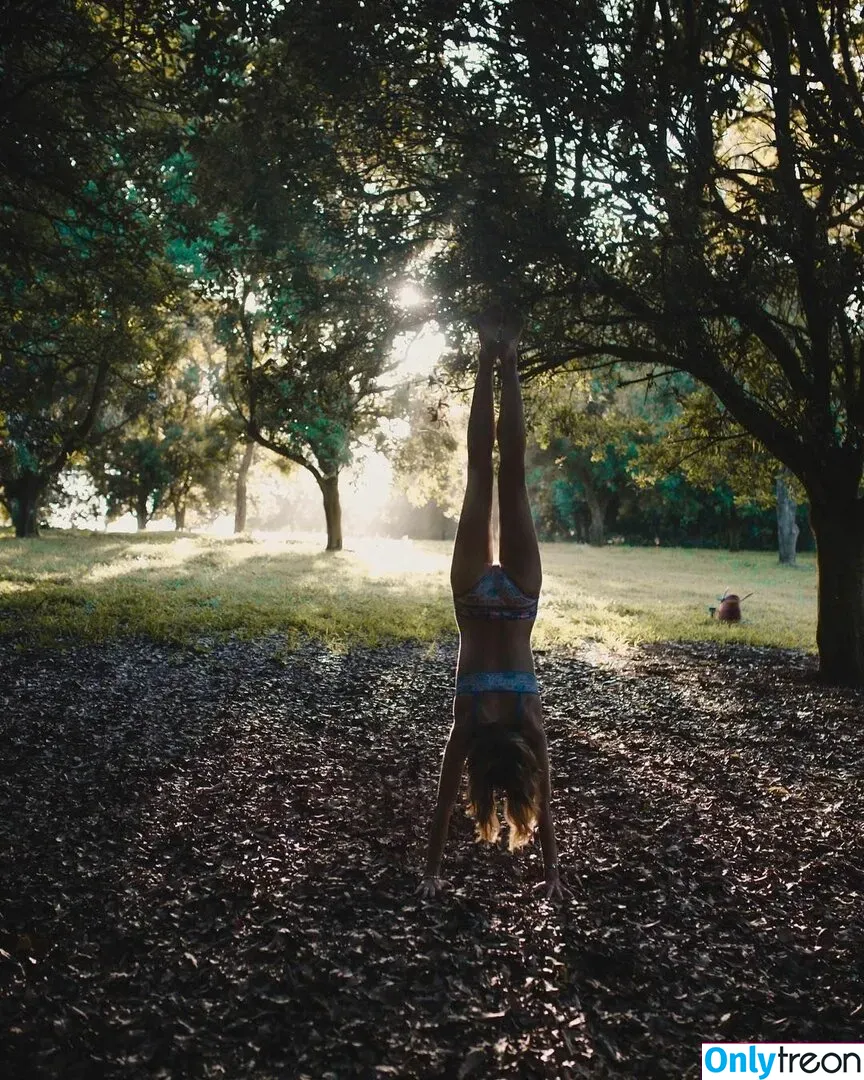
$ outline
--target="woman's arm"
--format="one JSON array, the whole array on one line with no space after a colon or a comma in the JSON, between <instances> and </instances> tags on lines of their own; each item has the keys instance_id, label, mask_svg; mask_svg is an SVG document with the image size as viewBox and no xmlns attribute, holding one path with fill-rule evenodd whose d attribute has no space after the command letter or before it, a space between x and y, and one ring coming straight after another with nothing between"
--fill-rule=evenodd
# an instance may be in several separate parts
<instances>
[{"instance_id":1,"label":"woman's arm","mask_svg":"<svg viewBox=\"0 0 864 1080\"><path fill-rule=\"evenodd\" d=\"M538 821L538 829L543 854L546 891L546 898L562 898L563 890L559 875L557 850L552 811L547 797L541 805Z\"/></svg>"},{"instance_id":2,"label":"woman's arm","mask_svg":"<svg viewBox=\"0 0 864 1080\"><path fill-rule=\"evenodd\" d=\"M550 770L545 732L541 725L538 730L537 755L542 772L541 783L541 799L538 817L538 830L544 862L546 899L563 898L563 887L559 877L557 844L551 807L551 783Z\"/></svg>"},{"instance_id":3,"label":"woman's arm","mask_svg":"<svg viewBox=\"0 0 864 1080\"><path fill-rule=\"evenodd\" d=\"M440 888L439 872L452 810L458 797L467 750L467 737L455 722L445 748L439 780L436 807L431 824L422 883L420 889L422 896L433 896Z\"/></svg>"}]
</instances>

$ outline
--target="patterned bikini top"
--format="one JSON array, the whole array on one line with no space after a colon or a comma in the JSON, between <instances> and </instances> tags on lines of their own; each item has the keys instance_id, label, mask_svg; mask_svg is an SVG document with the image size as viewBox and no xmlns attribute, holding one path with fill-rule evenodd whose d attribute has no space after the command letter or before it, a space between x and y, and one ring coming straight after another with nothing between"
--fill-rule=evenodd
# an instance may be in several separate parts
<instances>
[{"instance_id":1,"label":"patterned bikini top","mask_svg":"<svg viewBox=\"0 0 864 1080\"><path fill-rule=\"evenodd\" d=\"M491 567L468 592L453 600L457 618L475 618L516 620L535 619L537 614L538 600L524 595L500 566L496 564Z\"/></svg>"}]
</instances>

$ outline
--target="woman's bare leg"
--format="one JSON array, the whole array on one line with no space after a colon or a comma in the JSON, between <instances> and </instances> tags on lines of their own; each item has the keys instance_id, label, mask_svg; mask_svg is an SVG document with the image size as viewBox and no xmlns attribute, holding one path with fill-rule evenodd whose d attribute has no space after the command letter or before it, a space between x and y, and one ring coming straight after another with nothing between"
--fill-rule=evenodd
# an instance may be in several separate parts
<instances>
[{"instance_id":1,"label":"woman's bare leg","mask_svg":"<svg viewBox=\"0 0 864 1080\"><path fill-rule=\"evenodd\" d=\"M470 590L493 561L491 518L493 486L493 467L492 456L495 436L493 392L493 374L495 358L495 346L481 328L481 343L478 369L470 412L467 437L468 463L466 488L456 535L451 570L451 587L454 595L458 596Z\"/></svg>"},{"instance_id":2,"label":"woman's bare leg","mask_svg":"<svg viewBox=\"0 0 864 1080\"><path fill-rule=\"evenodd\" d=\"M503 569L528 596L539 596L542 582L542 569L537 539L525 482L525 463L526 437L523 406L517 366L518 327L509 334L500 351L501 393L497 435L500 460L498 482L500 514L500 561Z\"/></svg>"}]
</instances>

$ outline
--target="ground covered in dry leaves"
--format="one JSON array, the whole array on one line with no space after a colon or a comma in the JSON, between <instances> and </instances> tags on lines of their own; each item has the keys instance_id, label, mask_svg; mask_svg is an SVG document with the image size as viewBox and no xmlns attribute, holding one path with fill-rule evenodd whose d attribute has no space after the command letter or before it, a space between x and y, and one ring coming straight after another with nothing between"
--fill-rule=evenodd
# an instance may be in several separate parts
<instances>
[{"instance_id":1,"label":"ground covered in dry leaves","mask_svg":"<svg viewBox=\"0 0 864 1080\"><path fill-rule=\"evenodd\" d=\"M413 896L450 707L455 648L396 647L335 656L312 644L287 656L278 639L188 651L139 643L47 653L0 652L0 1038L3 1078L196 1077L267 1078L695 1077L701 1041L864 1039L864 696L815 684L812 660L787 652L701 645L653 647L619 660L593 651L538 657L553 764L562 867L573 894L560 908L538 899L539 851L514 856L474 845L467 817L457 812L444 862L451 889L436 903Z\"/></svg>"}]
</instances>

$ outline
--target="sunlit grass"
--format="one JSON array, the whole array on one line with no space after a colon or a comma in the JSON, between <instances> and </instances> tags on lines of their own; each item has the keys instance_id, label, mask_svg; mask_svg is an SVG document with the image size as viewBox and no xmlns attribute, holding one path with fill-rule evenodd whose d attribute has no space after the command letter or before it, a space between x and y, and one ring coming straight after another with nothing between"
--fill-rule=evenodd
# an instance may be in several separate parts
<instances>
[{"instance_id":1,"label":"sunlit grass","mask_svg":"<svg viewBox=\"0 0 864 1080\"><path fill-rule=\"evenodd\" d=\"M0 634L40 643L68 640L102 640L127 635L146 635L156 640L183 642L231 633L249 637L280 631L290 640L311 635L334 646L408 639L433 641L454 630L447 590L445 553L420 553L419 569L409 570L415 556L410 545L386 540L368 549L327 554L318 545L281 540L255 541L164 534L143 536L51 534L34 541L0 540Z\"/></svg>"},{"instance_id":2,"label":"sunlit grass","mask_svg":"<svg viewBox=\"0 0 864 1080\"><path fill-rule=\"evenodd\" d=\"M451 543L360 539L340 553L325 553L317 544L283 539L255 540L192 536L53 533L33 542L0 537L0 634L25 642L99 641L129 635L146 635L158 641L195 642L230 634L257 636L279 631L291 642L310 635L335 647L400 640L436 641L455 632L448 582ZM667 639L733 641L809 649L815 648L815 561L803 555L796 569L779 568L775 554L616 547L594 549L579 545L543 544L544 592L534 640L538 647L572 647L589 638L611 647ZM709 619L707 609L725 589L755 595L744 604L745 621L730 628Z\"/></svg>"},{"instance_id":3,"label":"sunlit grass","mask_svg":"<svg viewBox=\"0 0 864 1080\"><path fill-rule=\"evenodd\" d=\"M697 549L607 547L598 549L585 546L543 545L544 599L542 620L538 620L538 643L570 645L575 639L594 638L612 647L649 641L682 640L736 641L751 644L815 650L816 606L816 567L813 555L799 555L796 568L780 567L775 553L759 552L732 553ZM711 620L708 610L726 590L743 596L753 591L754 595L742 604L743 621L735 626Z\"/></svg>"}]
</instances>

